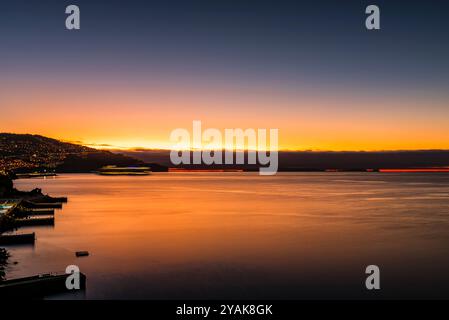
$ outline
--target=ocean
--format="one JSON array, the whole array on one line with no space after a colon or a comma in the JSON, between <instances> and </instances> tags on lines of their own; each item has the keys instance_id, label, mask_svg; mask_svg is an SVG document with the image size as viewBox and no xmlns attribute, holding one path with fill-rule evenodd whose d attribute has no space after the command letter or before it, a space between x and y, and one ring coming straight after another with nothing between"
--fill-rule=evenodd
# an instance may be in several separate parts
<instances>
[{"instance_id":1,"label":"ocean","mask_svg":"<svg viewBox=\"0 0 449 320\"><path fill-rule=\"evenodd\" d=\"M155 173L149 176L102 176L91 174L62 174L54 178L15 180L15 187L21 190L30 190L36 187L53 196L67 196L69 200L62 210L56 210L54 227L22 227L19 232L36 231L37 239L35 246L7 246L11 255L6 277L11 278L51 272L63 272L68 265L77 265L87 277L87 288L85 292L48 298L90 299L348 299L449 298L449 174L389 173L280 173L274 176L260 176L256 173ZM380 271L380 290L368 290L365 285L367 265L377 265ZM77 258L75 251L89 251L90 256Z\"/></svg>"}]
</instances>

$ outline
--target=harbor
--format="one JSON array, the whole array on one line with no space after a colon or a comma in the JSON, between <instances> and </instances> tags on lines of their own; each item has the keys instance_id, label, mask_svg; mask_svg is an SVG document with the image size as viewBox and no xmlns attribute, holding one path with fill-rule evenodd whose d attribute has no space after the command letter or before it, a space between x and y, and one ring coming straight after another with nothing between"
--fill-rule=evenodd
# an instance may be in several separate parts
<instances>
[{"instance_id":1,"label":"harbor","mask_svg":"<svg viewBox=\"0 0 449 320\"><path fill-rule=\"evenodd\" d=\"M45 226L54 227L55 223L55 213L63 208L63 204L68 202L67 197L52 197L41 193L40 189L36 189L30 192L24 192L13 189L9 186L0 196L9 196L9 198L0 198L0 246L5 248L0 248L1 259L2 263L0 273L0 297L12 298L17 297L27 297L41 299L48 295L68 292L69 290L66 286L66 281L70 274L62 273L49 273L32 275L32 276L12 278L7 277L4 270L8 264L9 250L21 246L30 246L34 247L38 238L35 231L29 228L37 228ZM86 286L86 276L80 272L80 283L82 291ZM25 232L20 231L21 228L26 228ZM14 264L21 263L16 261ZM21 179L26 178L23 175Z\"/></svg>"},{"instance_id":2,"label":"harbor","mask_svg":"<svg viewBox=\"0 0 449 320\"><path fill-rule=\"evenodd\" d=\"M34 232L30 233L18 233L12 234L0 235L0 245L8 245L27 244L34 244L35 242L36 237Z\"/></svg>"}]
</instances>

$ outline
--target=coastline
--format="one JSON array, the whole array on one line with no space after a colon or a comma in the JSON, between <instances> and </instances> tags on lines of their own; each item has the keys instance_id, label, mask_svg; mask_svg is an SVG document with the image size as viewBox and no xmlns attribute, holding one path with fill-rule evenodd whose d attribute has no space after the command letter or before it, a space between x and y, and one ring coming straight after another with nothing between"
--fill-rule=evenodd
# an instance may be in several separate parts
<instances>
[{"instance_id":1,"label":"coastline","mask_svg":"<svg viewBox=\"0 0 449 320\"><path fill-rule=\"evenodd\" d=\"M0 296L6 295L10 296L12 294L21 296L33 293L33 297L38 297L45 292L55 290L61 291L65 288L60 285L55 285L59 278L62 281L68 275L62 275L58 278L53 275L36 275L30 278L16 279L9 279L7 271L10 255L8 248L20 245L34 245L36 236L34 232L29 234L16 232L19 228L30 226L54 225L54 208L62 208L62 203L67 202L67 198L63 197L57 198L53 198L47 194L43 194L41 189L35 188L30 191L20 191L14 187L13 179L17 176L1 175L0 180L0 291ZM15 261L14 264L19 264L21 261Z\"/></svg>"}]
</instances>

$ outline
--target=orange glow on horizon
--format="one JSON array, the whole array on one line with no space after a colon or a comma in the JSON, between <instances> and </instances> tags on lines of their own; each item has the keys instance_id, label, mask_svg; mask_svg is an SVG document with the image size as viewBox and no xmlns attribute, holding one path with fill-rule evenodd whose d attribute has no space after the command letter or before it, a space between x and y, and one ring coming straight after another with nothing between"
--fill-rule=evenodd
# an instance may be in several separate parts
<instances>
[{"instance_id":1,"label":"orange glow on horizon","mask_svg":"<svg viewBox=\"0 0 449 320\"><path fill-rule=\"evenodd\" d=\"M15 133L31 133L101 149L131 150L136 149L158 149L171 150L174 145L169 139L171 131L177 128L185 128L191 132L193 120L201 120L205 129L216 128L222 132L226 128L279 129L278 151L376 151L449 149L449 116L447 109L447 97L436 97L431 100L424 97L404 96L386 96L370 100L355 92L348 93L284 91L278 88L251 88L246 91L238 88L194 86L177 86L173 82L151 87L135 87L120 83L74 83L70 85L50 82L35 83L29 79L30 83L16 83L10 81L1 85L2 105L7 108L8 120L2 123L1 131ZM427 108L429 104L440 113L429 113ZM255 145L246 148L256 150Z\"/></svg>"}]
</instances>

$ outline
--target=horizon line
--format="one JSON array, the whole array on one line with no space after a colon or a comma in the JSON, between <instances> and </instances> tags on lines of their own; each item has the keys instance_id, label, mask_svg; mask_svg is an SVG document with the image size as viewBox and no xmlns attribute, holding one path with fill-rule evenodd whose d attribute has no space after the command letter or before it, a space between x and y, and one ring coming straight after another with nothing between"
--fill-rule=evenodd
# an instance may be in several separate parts
<instances>
[{"instance_id":1,"label":"horizon line","mask_svg":"<svg viewBox=\"0 0 449 320\"><path fill-rule=\"evenodd\" d=\"M48 138L60 141L60 142L73 144L91 148L93 149L105 151L125 151L134 152L157 151L170 151L174 150L167 147L141 147L137 146L133 147L125 147L117 145L112 145L105 143L89 143L79 140L73 140L56 137L45 136L41 134L29 133L24 133L0 132L0 134L9 134L39 136L44 138ZM445 148L433 148L425 149L421 148L413 149L374 149L370 150L364 149L342 149L338 150L326 149L307 149L285 148L280 148L270 151L277 152L306 152L329 153L377 153L404 152L449 152L449 149ZM229 149L225 148L217 149L209 149L206 148L202 149L180 149L176 151L217 151L248 152L267 152L271 150L267 149Z\"/></svg>"},{"instance_id":2,"label":"horizon line","mask_svg":"<svg viewBox=\"0 0 449 320\"><path fill-rule=\"evenodd\" d=\"M433 148L431 149L387 149L365 150L350 150L346 149L342 150L309 149L282 149L272 150L271 151L280 153L281 152L305 152L328 153L372 153L415 152L449 152L449 149L437 149ZM87 144L83 144L83 146L90 147L97 150L108 151L125 151L134 152L157 151L179 151L177 152L187 151L191 152L198 151L219 151L226 152L224 151L243 152L268 152L271 150L262 149L257 150L255 149L225 149L227 148L219 149L179 149L179 150L164 148L153 148L133 147L129 148L127 147L119 148L121 147L96 148L91 145Z\"/></svg>"}]
</instances>

